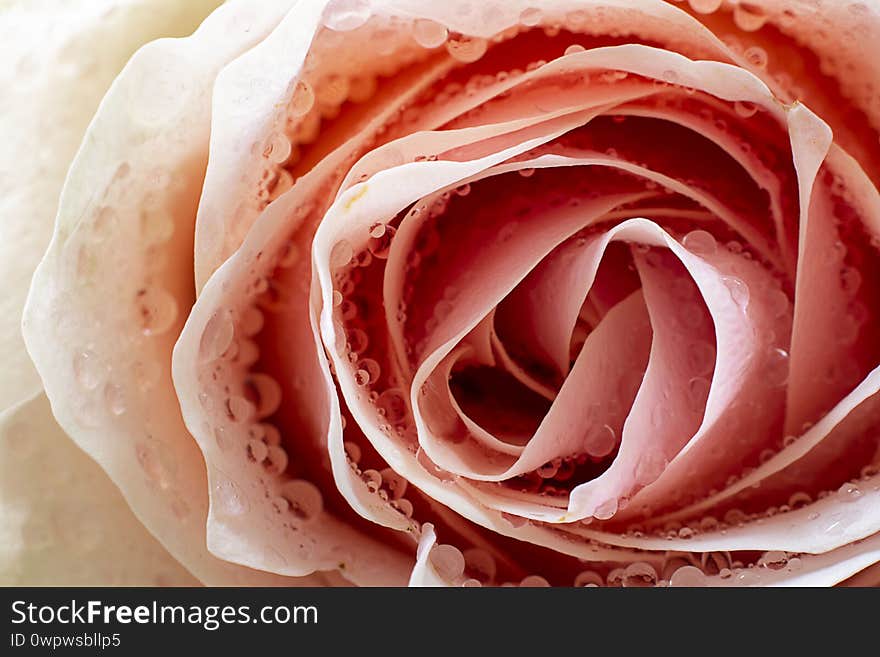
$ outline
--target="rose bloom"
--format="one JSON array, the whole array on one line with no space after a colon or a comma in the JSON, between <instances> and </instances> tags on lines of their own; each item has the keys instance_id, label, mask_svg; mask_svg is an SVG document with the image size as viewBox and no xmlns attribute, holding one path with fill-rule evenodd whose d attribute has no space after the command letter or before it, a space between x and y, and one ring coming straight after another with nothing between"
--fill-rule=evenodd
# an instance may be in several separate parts
<instances>
[{"instance_id":1,"label":"rose bloom","mask_svg":"<svg viewBox=\"0 0 880 657\"><path fill-rule=\"evenodd\" d=\"M3 419L4 581L229 585L806 586L877 584L880 541L880 5L874 0L332 0L126 1L13 2L2 10L4 78L3 269Z\"/></svg>"}]
</instances>

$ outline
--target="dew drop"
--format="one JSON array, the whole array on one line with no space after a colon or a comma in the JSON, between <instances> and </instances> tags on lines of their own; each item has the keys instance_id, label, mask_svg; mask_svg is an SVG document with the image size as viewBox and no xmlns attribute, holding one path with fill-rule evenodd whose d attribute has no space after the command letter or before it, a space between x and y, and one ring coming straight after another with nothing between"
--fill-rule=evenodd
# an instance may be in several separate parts
<instances>
[{"instance_id":1,"label":"dew drop","mask_svg":"<svg viewBox=\"0 0 880 657\"><path fill-rule=\"evenodd\" d=\"M377 471L373 469L368 469L363 471L361 477L370 492L373 493L377 492L381 486L382 482L382 475Z\"/></svg>"},{"instance_id":2,"label":"dew drop","mask_svg":"<svg viewBox=\"0 0 880 657\"><path fill-rule=\"evenodd\" d=\"M450 545L437 545L431 550L430 559L432 565L440 577L448 581L455 581L462 576L466 565L464 557L460 550Z\"/></svg>"},{"instance_id":3,"label":"dew drop","mask_svg":"<svg viewBox=\"0 0 880 657\"><path fill-rule=\"evenodd\" d=\"M670 586L675 587L702 587L707 586L707 579L702 570L694 566L683 566L674 572L670 580Z\"/></svg>"},{"instance_id":4,"label":"dew drop","mask_svg":"<svg viewBox=\"0 0 880 657\"><path fill-rule=\"evenodd\" d=\"M245 422L251 419L255 411L255 406L248 400L243 397L235 395L227 399L226 404L227 414L230 419L235 422Z\"/></svg>"},{"instance_id":5,"label":"dew drop","mask_svg":"<svg viewBox=\"0 0 880 657\"><path fill-rule=\"evenodd\" d=\"M757 563L759 566L775 570L779 570L786 567L788 561L788 557L787 553L783 551L774 550L765 552L759 559Z\"/></svg>"},{"instance_id":6,"label":"dew drop","mask_svg":"<svg viewBox=\"0 0 880 657\"><path fill-rule=\"evenodd\" d=\"M604 579L596 571L586 570L578 574L575 578L573 583L574 587L602 587L604 583Z\"/></svg>"},{"instance_id":7,"label":"dew drop","mask_svg":"<svg viewBox=\"0 0 880 657\"><path fill-rule=\"evenodd\" d=\"M658 577L655 568L646 562L636 562L629 565L624 569L623 582L623 587L649 587L654 586L657 582Z\"/></svg>"},{"instance_id":8,"label":"dew drop","mask_svg":"<svg viewBox=\"0 0 880 657\"><path fill-rule=\"evenodd\" d=\"M247 453L250 460L257 463L262 463L268 458L268 446L261 440L252 439L247 442Z\"/></svg>"},{"instance_id":9,"label":"dew drop","mask_svg":"<svg viewBox=\"0 0 880 657\"><path fill-rule=\"evenodd\" d=\"M392 388L381 393L375 402L377 409L384 411L384 417L386 421L393 425L399 424L407 418L408 410L406 399L400 390Z\"/></svg>"},{"instance_id":10,"label":"dew drop","mask_svg":"<svg viewBox=\"0 0 880 657\"><path fill-rule=\"evenodd\" d=\"M245 381L245 388L248 392L250 398L256 409L256 416L262 419L269 416L276 412L280 406L282 399L282 392L281 387L277 381L272 377L266 374L260 373L249 374Z\"/></svg>"},{"instance_id":11,"label":"dew drop","mask_svg":"<svg viewBox=\"0 0 880 657\"><path fill-rule=\"evenodd\" d=\"M602 503L593 511L592 516L598 520L607 520L613 517L617 513L618 507L618 499L609 499Z\"/></svg>"},{"instance_id":12,"label":"dew drop","mask_svg":"<svg viewBox=\"0 0 880 657\"><path fill-rule=\"evenodd\" d=\"M734 109L739 116L743 118L750 118L757 113L757 105L751 102L745 101L736 101L734 105Z\"/></svg>"},{"instance_id":13,"label":"dew drop","mask_svg":"<svg viewBox=\"0 0 880 657\"><path fill-rule=\"evenodd\" d=\"M472 63L480 59L486 52L488 45L486 40L478 37L474 37L457 33L451 34L446 42L446 47L449 54L458 61L464 63Z\"/></svg>"},{"instance_id":14,"label":"dew drop","mask_svg":"<svg viewBox=\"0 0 880 657\"><path fill-rule=\"evenodd\" d=\"M392 499L397 500L402 498L406 491L408 484L407 480L390 468L385 468L380 472L383 484L388 490Z\"/></svg>"},{"instance_id":15,"label":"dew drop","mask_svg":"<svg viewBox=\"0 0 880 657\"><path fill-rule=\"evenodd\" d=\"M691 8L697 13L710 14L719 9L722 3L722 0L689 0Z\"/></svg>"},{"instance_id":16,"label":"dew drop","mask_svg":"<svg viewBox=\"0 0 880 657\"><path fill-rule=\"evenodd\" d=\"M766 69L768 62L768 56L766 50L765 50L759 46L750 46L743 54L746 60L756 68L761 70Z\"/></svg>"},{"instance_id":17,"label":"dew drop","mask_svg":"<svg viewBox=\"0 0 880 657\"><path fill-rule=\"evenodd\" d=\"M290 104L291 114L296 118L304 116L311 110L314 105L315 99L314 91L309 83L304 80L299 80L296 84L292 95Z\"/></svg>"},{"instance_id":18,"label":"dew drop","mask_svg":"<svg viewBox=\"0 0 880 657\"><path fill-rule=\"evenodd\" d=\"M414 510L412 503L408 500L404 498L399 499L391 501L391 506L399 511L408 518L412 517Z\"/></svg>"},{"instance_id":19,"label":"dew drop","mask_svg":"<svg viewBox=\"0 0 880 657\"><path fill-rule=\"evenodd\" d=\"M855 483L847 482L840 487L838 491L839 495L846 501L852 502L858 499L862 496L862 491Z\"/></svg>"},{"instance_id":20,"label":"dew drop","mask_svg":"<svg viewBox=\"0 0 880 657\"><path fill-rule=\"evenodd\" d=\"M425 48L436 48L443 45L447 41L448 32L447 28L441 24L428 19L417 19L413 25L413 38L419 45Z\"/></svg>"},{"instance_id":21,"label":"dew drop","mask_svg":"<svg viewBox=\"0 0 880 657\"><path fill-rule=\"evenodd\" d=\"M685 235L682 241L683 246L696 256L705 256L714 254L717 250L717 242L712 234L703 230L694 230Z\"/></svg>"},{"instance_id":22,"label":"dew drop","mask_svg":"<svg viewBox=\"0 0 880 657\"><path fill-rule=\"evenodd\" d=\"M345 101L348 96L349 90L349 79L340 75L330 75L323 79L315 88L316 99L323 105L332 107L340 105Z\"/></svg>"},{"instance_id":23,"label":"dew drop","mask_svg":"<svg viewBox=\"0 0 880 657\"><path fill-rule=\"evenodd\" d=\"M266 471L274 475L280 475L286 470L289 462L289 457L286 451L279 445L269 445L265 462Z\"/></svg>"},{"instance_id":24,"label":"dew drop","mask_svg":"<svg viewBox=\"0 0 880 657\"><path fill-rule=\"evenodd\" d=\"M543 588L550 587L549 582L544 577L536 575L529 575L521 580L519 586L523 588Z\"/></svg>"},{"instance_id":25,"label":"dew drop","mask_svg":"<svg viewBox=\"0 0 880 657\"><path fill-rule=\"evenodd\" d=\"M777 289L770 292L768 299L768 306L773 314L774 319L778 319L784 317L790 310L791 304L787 295L781 290Z\"/></svg>"},{"instance_id":26,"label":"dew drop","mask_svg":"<svg viewBox=\"0 0 880 657\"><path fill-rule=\"evenodd\" d=\"M380 237L371 237L368 243L368 249L373 256L380 259L387 259L390 251L392 241L397 229L391 226L386 226Z\"/></svg>"},{"instance_id":27,"label":"dew drop","mask_svg":"<svg viewBox=\"0 0 880 657\"><path fill-rule=\"evenodd\" d=\"M96 355L91 350L86 350L77 354L74 358L73 364L74 374L79 384L88 390L94 390L100 383L101 379L102 369L98 364Z\"/></svg>"},{"instance_id":28,"label":"dew drop","mask_svg":"<svg viewBox=\"0 0 880 657\"><path fill-rule=\"evenodd\" d=\"M348 241L342 240L334 245L330 254L330 267L333 269L339 269L348 265L351 261L353 257L353 249L351 245Z\"/></svg>"},{"instance_id":29,"label":"dew drop","mask_svg":"<svg viewBox=\"0 0 880 657\"><path fill-rule=\"evenodd\" d=\"M125 413L126 408L125 397L122 389L117 385L109 382L104 389L104 397L107 407L113 415L119 416Z\"/></svg>"},{"instance_id":30,"label":"dew drop","mask_svg":"<svg viewBox=\"0 0 880 657\"><path fill-rule=\"evenodd\" d=\"M519 17L519 23L525 26L533 27L539 24L542 19L542 13L540 9L536 8L526 8L521 13Z\"/></svg>"},{"instance_id":31,"label":"dew drop","mask_svg":"<svg viewBox=\"0 0 880 657\"><path fill-rule=\"evenodd\" d=\"M551 479L557 475L558 469L558 463L553 462L551 461L538 468L537 472L540 477L546 479Z\"/></svg>"},{"instance_id":32,"label":"dew drop","mask_svg":"<svg viewBox=\"0 0 880 657\"><path fill-rule=\"evenodd\" d=\"M733 276L723 276L722 281L727 289L734 303L742 309L745 310L748 306L750 298L750 292L746 283L740 278Z\"/></svg>"},{"instance_id":33,"label":"dew drop","mask_svg":"<svg viewBox=\"0 0 880 657\"><path fill-rule=\"evenodd\" d=\"M573 44L565 48L564 55L570 55L585 51L585 48L581 45L577 44Z\"/></svg>"},{"instance_id":34,"label":"dew drop","mask_svg":"<svg viewBox=\"0 0 880 657\"><path fill-rule=\"evenodd\" d=\"M788 383L789 375L789 364L790 360L788 352L781 348L772 348L768 357L766 373L766 381L771 387L778 388L783 387Z\"/></svg>"},{"instance_id":35,"label":"dew drop","mask_svg":"<svg viewBox=\"0 0 880 657\"><path fill-rule=\"evenodd\" d=\"M321 492L313 483L300 479L286 482L281 488L281 495L289 502L291 510L295 516L305 521L311 520L321 514L323 510L323 500Z\"/></svg>"},{"instance_id":36,"label":"dew drop","mask_svg":"<svg viewBox=\"0 0 880 657\"><path fill-rule=\"evenodd\" d=\"M614 429L610 426L606 424L601 427L596 427L590 432L585 445L587 452L593 456L598 457L609 455L616 445L617 438Z\"/></svg>"},{"instance_id":37,"label":"dew drop","mask_svg":"<svg viewBox=\"0 0 880 657\"><path fill-rule=\"evenodd\" d=\"M796 492L789 497L788 506L792 509L797 509L806 506L812 502L812 498L807 492Z\"/></svg>"},{"instance_id":38,"label":"dew drop","mask_svg":"<svg viewBox=\"0 0 880 657\"><path fill-rule=\"evenodd\" d=\"M739 28L747 32L752 32L758 30L766 24L768 18L764 10L758 5L752 2L744 2L740 1L734 8L734 21Z\"/></svg>"},{"instance_id":39,"label":"dew drop","mask_svg":"<svg viewBox=\"0 0 880 657\"><path fill-rule=\"evenodd\" d=\"M234 326L231 314L228 310L218 310L211 317L206 324L200 343L200 353L207 362L218 359L229 349L234 337Z\"/></svg>"},{"instance_id":40,"label":"dew drop","mask_svg":"<svg viewBox=\"0 0 880 657\"><path fill-rule=\"evenodd\" d=\"M524 168L518 170L518 173L521 177L528 178L534 175L535 171L535 168Z\"/></svg>"},{"instance_id":41,"label":"dew drop","mask_svg":"<svg viewBox=\"0 0 880 657\"><path fill-rule=\"evenodd\" d=\"M361 460L362 452L360 446L355 443L350 441L346 441L343 446L347 457L352 463L357 464Z\"/></svg>"},{"instance_id":42,"label":"dew drop","mask_svg":"<svg viewBox=\"0 0 880 657\"><path fill-rule=\"evenodd\" d=\"M162 334L171 328L177 318L178 312L177 302L171 294L160 288L141 288L135 295L135 309L143 335L152 336Z\"/></svg>"},{"instance_id":43,"label":"dew drop","mask_svg":"<svg viewBox=\"0 0 880 657\"><path fill-rule=\"evenodd\" d=\"M848 266L841 269L840 274L840 278L841 288L844 293L851 296L856 294L862 283L862 276L858 270L853 267Z\"/></svg>"},{"instance_id":44,"label":"dew drop","mask_svg":"<svg viewBox=\"0 0 880 657\"><path fill-rule=\"evenodd\" d=\"M327 8L324 13L323 22L326 27L332 30L342 32L354 30L365 24L370 17L371 11L369 0L334 0Z\"/></svg>"}]
</instances>

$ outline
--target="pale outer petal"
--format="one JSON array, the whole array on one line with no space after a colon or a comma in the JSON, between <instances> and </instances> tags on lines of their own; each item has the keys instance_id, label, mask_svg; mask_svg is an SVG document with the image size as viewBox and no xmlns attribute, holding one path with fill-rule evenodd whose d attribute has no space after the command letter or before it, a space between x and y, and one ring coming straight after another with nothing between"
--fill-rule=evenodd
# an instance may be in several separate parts
<instances>
[{"instance_id":1,"label":"pale outer petal","mask_svg":"<svg viewBox=\"0 0 880 657\"><path fill-rule=\"evenodd\" d=\"M0 235L0 278L3 282L0 310L0 410L8 407L41 390L39 378L28 357L20 334L20 318L31 277L51 238L60 190L68 168L86 128L106 90L133 52L145 42L164 36L181 36L190 33L223 0L15 0L0 5L0 117Z\"/></svg>"},{"instance_id":2,"label":"pale outer petal","mask_svg":"<svg viewBox=\"0 0 880 657\"><path fill-rule=\"evenodd\" d=\"M47 399L40 394L0 414L0 586L83 586L106 585L131 586L193 586L199 584L147 531L133 514L119 491L97 464L71 441L53 419Z\"/></svg>"}]
</instances>

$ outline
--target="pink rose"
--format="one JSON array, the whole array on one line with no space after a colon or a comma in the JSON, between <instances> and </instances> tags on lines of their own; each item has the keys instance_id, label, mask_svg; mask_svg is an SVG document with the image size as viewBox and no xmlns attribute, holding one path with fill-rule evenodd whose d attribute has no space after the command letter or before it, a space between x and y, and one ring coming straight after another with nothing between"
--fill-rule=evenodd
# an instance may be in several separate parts
<instances>
[{"instance_id":1,"label":"pink rose","mask_svg":"<svg viewBox=\"0 0 880 657\"><path fill-rule=\"evenodd\" d=\"M59 425L108 473L140 520L179 562L204 583L412 585L826 585L876 582L880 548L878 285L880 278L880 95L877 66L880 9L866 2L744 1L583 0L482 2L406 0L231 0L216 10L190 38L151 42L136 53L108 91L68 172L51 244L33 279L24 316L24 337Z\"/></svg>"}]
</instances>

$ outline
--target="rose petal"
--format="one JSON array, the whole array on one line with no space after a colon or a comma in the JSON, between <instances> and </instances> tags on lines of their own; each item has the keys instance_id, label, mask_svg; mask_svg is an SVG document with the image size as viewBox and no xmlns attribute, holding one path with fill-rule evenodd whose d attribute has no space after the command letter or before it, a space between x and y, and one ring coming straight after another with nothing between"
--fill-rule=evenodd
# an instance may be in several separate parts
<instances>
[{"instance_id":1,"label":"rose petal","mask_svg":"<svg viewBox=\"0 0 880 657\"><path fill-rule=\"evenodd\" d=\"M130 55L139 45L159 37L188 34L218 4L220 0L195 0L187 3L165 0L123 4L110 0L97 2L79 0L62 3L29 2L3 6L0 13L3 71L0 83L5 91L0 101L2 150L0 205L4 239L0 241L0 276L5 283L0 312L0 358L4 364L0 385L0 410L39 390L41 385L26 353L21 336L20 321L26 293L33 272L49 241L59 193L69 164L103 94Z\"/></svg>"},{"instance_id":2,"label":"rose petal","mask_svg":"<svg viewBox=\"0 0 880 657\"><path fill-rule=\"evenodd\" d=\"M0 415L0 506L3 510L3 531L0 579L5 586L20 585L82 586L107 585L134 586L193 586L199 584L146 530L132 513L118 489L98 466L75 446L54 421L46 397L39 395L9 409Z\"/></svg>"},{"instance_id":3,"label":"rose petal","mask_svg":"<svg viewBox=\"0 0 880 657\"><path fill-rule=\"evenodd\" d=\"M215 12L191 38L153 42L136 53L106 96L70 172L62 196L55 236L34 280L23 320L25 338L61 426L104 467L142 520L172 554L205 583L277 583L290 581L218 561L205 550L206 484L203 460L176 410L178 402L169 377L171 350L193 296L190 242L207 153L211 86L220 68L263 37L279 19L274 2L229 2ZM94 236L103 231L107 214L112 218L106 238L97 247Z\"/></svg>"}]
</instances>

